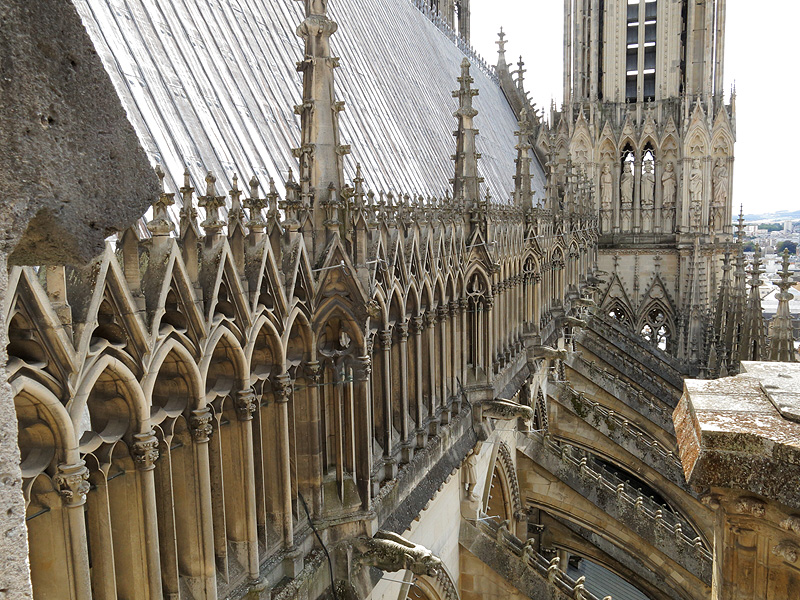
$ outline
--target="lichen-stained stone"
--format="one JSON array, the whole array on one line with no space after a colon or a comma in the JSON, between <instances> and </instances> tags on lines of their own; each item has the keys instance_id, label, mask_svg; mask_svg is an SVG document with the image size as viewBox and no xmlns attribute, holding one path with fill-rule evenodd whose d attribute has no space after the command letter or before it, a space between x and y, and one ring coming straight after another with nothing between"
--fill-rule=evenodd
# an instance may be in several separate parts
<instances>
[{"instance_id":1,"label":"lichen-stained stone","mask_svg":"<svg viewBox=\"0 0 800 600\"><path fill-rule=\"evenodd\" d=\"M0 4L0 186L4 193L0 213L3 246L15 264L58 264L84 262L101 252L105 238L135 222L158 194L157 181L107 73L72 3L66 0L44 0L37 2L13 0Z\"/></svg>"},{"instance_id":2,"label":"lichen-stained stone","mask_svg":"<svg viewBox=\"0 0 800 600\"><path fill-rule=\"evenodd\" d=\"M768 497L793 508L800 508L800 488L797 483L800 472L800 424L783 416L776 404L789 406L800 381L800 366L791 363L769 364L744 362L741 375L710 381L687 380L683 397L673 416L684 471L690 484L697 487L735 488Z\"/></svg>"}]
</instances>

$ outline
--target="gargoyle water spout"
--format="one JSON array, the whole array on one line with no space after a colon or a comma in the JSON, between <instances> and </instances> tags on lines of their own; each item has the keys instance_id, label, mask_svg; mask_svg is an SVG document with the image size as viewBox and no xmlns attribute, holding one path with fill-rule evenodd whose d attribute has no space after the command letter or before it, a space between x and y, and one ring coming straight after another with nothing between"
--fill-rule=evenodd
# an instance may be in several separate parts
<instances>
[{"instance_id":1,"label":"gargoyle water spout","mask_svg":"<svg viewBox=\"0 0 800 600\"><path fill-rule=\"evenodd\" d=\"M531 421L534 416L534 412L532 408L504 399L497 399L493 400L484 400L481 404L483 418L492 418L500 420L512 420L520 418L526 421Z\"/></svg>"},{"instance_id":2,"label":"gargoyle water spout","mask_svg":"<svg viewBox=\"0 0 800 600\"><path fill-rule=\"evenodd\" d=\"M386 531L378 531L373 538L360 538L354 544L354 561L363 566L374 567L383 571L392 572L403 570L408 570L417 575L435 576L438 570L442 568L442 561L425 547L415 544L395 533Z\"/></svg>"}]
</instances>

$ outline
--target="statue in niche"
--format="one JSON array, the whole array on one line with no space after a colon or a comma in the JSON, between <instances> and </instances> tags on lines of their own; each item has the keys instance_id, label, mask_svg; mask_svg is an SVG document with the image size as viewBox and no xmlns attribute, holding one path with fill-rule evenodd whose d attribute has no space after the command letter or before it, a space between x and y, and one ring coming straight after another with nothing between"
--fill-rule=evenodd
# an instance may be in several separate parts
<instances>
[{"instance_id":1,"label":"statue in niche","mask_svg":"<svg viewBox=\"0 0 800 600\"><path fill-rule=\"evenodd\" d=\"M692 163L689 179L689 191L691 207L695 223L698 224L702 213L703 175L701 167L701 163L699 159L694 159Z\"/></svg>"},{"instance_id":2,"label":"statue in niche","mask_svg":"<svg viewBox=\"0 0 800 600\"><path fill-rule=\"evenodd\" d=\"M601 176L601 206L602 210L612 210L613 194L613 178L609 164L605 164Z\"/></svg>"},{"instance_id":3,"label":"statue in niche","mask_svg":"<svg viewBox=\"0 0 800 600\"><path fill-rule=\"evenodd\" d=\"M648 160L644 164L644 171L642 175L641 190L641 204L643 209L652 209L654 204L654 193L655 177L653 167L653 162Z\"/></svg>"},{"instance_id":4,"label":"statue in niche","mask_svg":"<svg viewBox=\"0 0 800 600\"><path fill-rule=\"evenodd\" d=\"M633 175L630 163L626 162L623 165L623 169L621 181L621 197L623 209L629 209L632 207L634 182Z\"/></svg>"},{"instance_id":5,"label":"statue in niche","mask_svg":"<svg viewBox=\"0 0 800 600\"><path fill-rule=\"evenodd\" d=\"M717 207L724 207L727 205L729 180L728 169L723 158L719 158L716 162L713 171L713 205Z\"/></svg>"},{"instance_id":6,"label":"statue in niche","mask_svg":"<svg viewBox=\"0 0 800 600\"><path fill-rule=\"evenodd\" d=\"M677 187L676 175L674 169L674 163L669 162L665 164L665 169L661 179L663 191L663 208L674 208L675 204Z\"/></svg>"}]
</instances>

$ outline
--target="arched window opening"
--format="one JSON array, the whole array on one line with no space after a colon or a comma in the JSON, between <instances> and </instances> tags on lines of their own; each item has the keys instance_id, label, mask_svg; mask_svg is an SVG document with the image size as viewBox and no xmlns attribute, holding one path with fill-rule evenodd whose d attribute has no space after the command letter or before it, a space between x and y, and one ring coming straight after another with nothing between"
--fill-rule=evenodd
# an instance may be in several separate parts
<instances>
[{"instance_id":1,"label":"arched window opening","mask_svg":"<svg viewBox=\"0 0 800 600\"><path fill-rule=\"evenodd\" d=\"M667 351L671 342L671 337L669 328L667 322L667 317L664 311L659 307L655 307L648 312L645 319L645 322L640 331L643 338L655 345L663 351Z\"/></svg>"},{"instance_id":2,"label":"arched window opening","mask_svg":"<svg viewBox=\"0 0 800 600\"><path fill-rule=\"evenodd\" d=\"M501 522L512 519L512 514L510 498L510 494L507 481L499 465L495 465L486 504L486 512L487 516Z\"/></svg>"}]
</instances>

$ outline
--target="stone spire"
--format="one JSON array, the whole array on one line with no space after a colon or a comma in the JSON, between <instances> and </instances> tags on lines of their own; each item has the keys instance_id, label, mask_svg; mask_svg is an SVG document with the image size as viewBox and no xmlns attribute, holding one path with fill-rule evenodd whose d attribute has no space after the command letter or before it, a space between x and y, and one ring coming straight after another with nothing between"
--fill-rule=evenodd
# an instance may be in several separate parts
<instances>
[{"instance_id":1,"label":"stone spire","mask_svg":"<svg viewBox=\"0 0 800 600\"><path fill-rule=\"evenodd\" d=\"M731 292L732 300L731 321L732 335L729 341L730 361L729 366L738 365L741 359L740 347L741 329L744 318L744 310L747 294L744 248L744 220L741 206L737 230L737 251L735 267L733 288Z\"/></svg>"},{"instance_id":2,"label":"stone spire","mask_svg":"<svg viewBox=\"0 0 800 600\"><path fill-rule=\"evenodd\" d=\"M760 247L756 246L755 253L750 273L751 277L749 281L750 290L745 311L740 347L740 360L760 361L764 359L766 347L765 328L760 292L761 275L765 272L762 268Z\"/></svg>"},{"instance_id":3,"label":"stone spire","mask_svg":"<svg viewBox=\"0 0 800 600\"><path fill-rule=\"evenodd\" d=\"M517 64L518 69L513 73L517 75L517 85L519 92L523 98L526 97L524 86L524 75L527 71L524 67L524 61L521 55Z\"/></svg>"},{"instance_id":4,"label":"stone spire","mask_svg":"<svg viewBox=\"0 0 800 600\"><path fill-rule=\"evenodd\" d=\"M457 140L456 153L453 157L455 161L455 176L452 181L454 188L454 197L457 202L464 200L469 204L479 201L480 197L479 185L484 181L478 174L478 160L480 156L476 150L476 138L479 132L474 127L474 118L479 112L472 106L473 98L479 94L478 90L472 88L473 79L470 74L470 63L465 57L461 65L461 75L458 79L460 86L459 90L452 92L453 97L459 99L459 109L453 114L458 120L458 129L455 133Z\"/></svg>"},{"instance_id":5,"label":"stone spire","mask_svg":"<svg viewBox=\"0 0 800 600\"><path fill-rule=\"evenodd\" d=\"M777 296L779 302L776 314L771 323L770 352L769 360L773 361L786 362L795 362L795 356L792 319L789 308L789 302L794 297L790 290L792 286L790 279L792 273L789 270L789 251L785 248L782 258L782 269L779 274L782 280L777 284L780 290Z\"/></svg>"},{"instance_id":6,"label":"stone spire","mask_svg":"<svg viewBox=\"0 0 800 600\"><path fill-rule=\"evenodd\" d=\"M518 143L516 147L518 154L516 161L515 191L517 202L521 205L523 209L530 209L533 205L533 201L530 152L532 147L529 141L529 137L531 134L531 125L528 115L527 109L523 109L519 123L519 129L515 134L518 138Z\"/></svg>"},{"instance_id":7,"label":"stone spire","mask_svg":"<svg viewBox=\"0 0 800 600\"><path fill-rule=\"evenodd\" d=\"M508 71L508 64L506 59L505 48L507 43L506 38L504 31L501 26L496 43L498 46L498 52L497 71L500 72L501 70Z\"/></svg>"},{"instance_id":8,"label":"stone spire","mask_svg":"<svg viewBox=\"0 0 800 600\"><path fill-rule=\"evenodd\" d=\"M718 360L722 363L728 359L735 332L735 322L732 318L733 306L733 299L730 273L732 269L730 247L726 245L723 259L722 276L716 303L714 319L713 338L717 345Z\"/></svg>"},{"instance_id":9,"label":"stone spire","mask_svg":"<svg viewBox=\"0 0 800 600\"><path fill-rule=\"evenodd\" d=\"M311 205L314 231L322 231L327 217L325 204L330 200L332 187L337 198L344 188L343 165L342 157L350 151L349 146L340 145L338 117L345 103L335 101L334 84L334 69L339 66L339 58L331 56L330 39L339 26L327 16L327 0L304 0L306 17L297 30L297 35L305 40L305 55L303 60L297 64L297 70L303 73L303 103L295 107L295 112L301 116L301 146L293 151L300 164L300 182L305 202ZM315 254L325 246L327 240L321 239Z\"/></svg>"}]
</instances>

